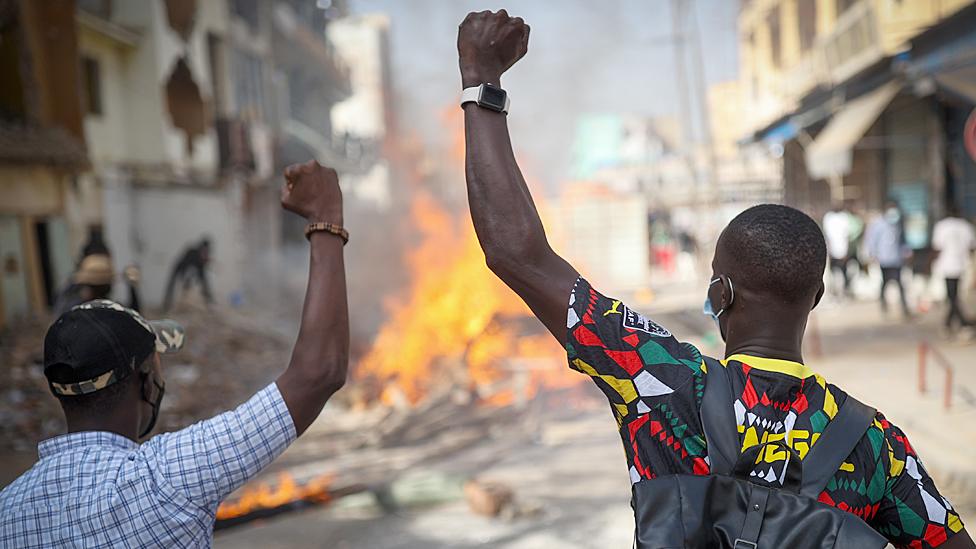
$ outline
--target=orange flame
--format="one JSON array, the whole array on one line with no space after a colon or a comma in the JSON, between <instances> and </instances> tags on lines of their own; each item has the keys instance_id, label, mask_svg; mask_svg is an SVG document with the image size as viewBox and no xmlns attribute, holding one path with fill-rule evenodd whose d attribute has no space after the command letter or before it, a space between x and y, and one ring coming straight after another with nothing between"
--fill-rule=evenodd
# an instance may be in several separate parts
<instances>
[{"instance_id":1,"label":"orange flame","mask_svg":"<svg viewBox=\"0 0 976 549\"><path fill-rule=\"evenodd\" d=\"M527 368L523 381L525 396L534 396L538 384L569 386L579 380L562 365L565 359L558 345L546 332L520 338L518 327L521 319L531 316L529 309L487 269L480 246L468 220L452 218L429 194L418 192L412 206L411 218L420 233L420 244L406 256L408 269L412 282L406 295L388 303L391 318L380 330L370 350L359 364L357 375L388 383L382 399L390 403L398 393L410 403L416 403L434 387L446 383L477 390L485 402L504 406L515 399L515 390L511 387L512 373L522 367L519 363L530 360L547 362L549 368ZM560 370L559 374L546 370Z\"/></svg>"},{"instance_id":2,"label":"orange flame","mask_svg":"<svg viewBox=\"0 0 976 549\"><path fill-rule=\"evenodd\" d=\"M487 269L483 253L467 215L453 216L418 185L414 188L409 220L419 234L418 245L407 253L406 262L410 283L405 293L387 302L389 319L380 329L370 349L359 363L356 372L357 377L379 381L383 388L380 398L387 404L403 401L414 405L436 387L452 386L464 388L476 393L483 403L506 406L519 397L533 397L540 386L567 387L579 383L582 377L566 368L564 350L536 323L533 335L525 335L526 321L531 312L520 299ZM441 121L452 135L445 158L462 172L464 145L461 111L452 105L441 112Z\"/></svg>"},{"instance_id":3,"label":"orange flame","mask_svg":"<svg viewBox=\"0 0 976 549\"><path fill-rule=\"evenodd\" d=\"M325 503L331 500L329 489L333 480L333 475L322 475L300 485L289 473L280 473L275 483L259 483L255 485L245 487L236 499L221 503L216 514L216 520L224 520L243 516L259 510L272 509L294 502L303 501L314 503Z\"/></svg>"}]
</instances>

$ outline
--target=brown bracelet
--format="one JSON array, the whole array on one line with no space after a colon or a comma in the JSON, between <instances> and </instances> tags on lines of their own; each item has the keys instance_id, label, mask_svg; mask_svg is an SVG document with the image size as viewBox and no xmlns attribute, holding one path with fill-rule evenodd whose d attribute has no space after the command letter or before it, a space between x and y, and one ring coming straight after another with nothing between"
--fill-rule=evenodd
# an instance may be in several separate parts
<instances>
[{"instance_id":1,"label":"brown bracelet","mask_svg":"<svg viewBox=\"0 0 976 549\"><path fill-rule=\"evenodd\" d=\"M327 232L342 238L344 246L349 240L349 232L341 226L326 222L314 222L307 225L304 231L306 239L310 240L311 234L315 232Z\"/></svg>"}]
</instances>

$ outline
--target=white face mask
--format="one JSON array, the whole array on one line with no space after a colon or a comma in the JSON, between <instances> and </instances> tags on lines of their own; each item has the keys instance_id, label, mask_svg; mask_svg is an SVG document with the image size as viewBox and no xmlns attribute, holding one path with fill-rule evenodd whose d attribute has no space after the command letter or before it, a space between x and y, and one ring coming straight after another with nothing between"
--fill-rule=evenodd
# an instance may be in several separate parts
<instances>
[{"instance_id":1,"label":"white face mask","mask_svg":"<svg viewBox=\"0 0 976 549\"><path fill-rule=\"evenodd\" d=\"M885 220L891 223L899 223L901 215L897 208L889 208L885 211L884 216Z\"/></svg>"}]
</instances>

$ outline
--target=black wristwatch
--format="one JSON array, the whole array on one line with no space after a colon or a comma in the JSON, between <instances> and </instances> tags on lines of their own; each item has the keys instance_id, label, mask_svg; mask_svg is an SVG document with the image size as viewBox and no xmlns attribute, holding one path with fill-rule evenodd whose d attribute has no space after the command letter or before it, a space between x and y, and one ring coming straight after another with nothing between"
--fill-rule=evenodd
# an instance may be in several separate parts
<instances>
[{"instance_id":1,"label":"black wristwatch","mask_svg":"<svg viewBox=\"0 0 976 549\"><path fill-rule=\"evenodd\" d=\"M490 110L507 114L509 110L509 106L510 102L506 91L499 87L489 84L482 84L478 86L466 88L462 91L460 103L463 107L464 103L474 102L479 106Z\"/></svg>"}]
</instances>

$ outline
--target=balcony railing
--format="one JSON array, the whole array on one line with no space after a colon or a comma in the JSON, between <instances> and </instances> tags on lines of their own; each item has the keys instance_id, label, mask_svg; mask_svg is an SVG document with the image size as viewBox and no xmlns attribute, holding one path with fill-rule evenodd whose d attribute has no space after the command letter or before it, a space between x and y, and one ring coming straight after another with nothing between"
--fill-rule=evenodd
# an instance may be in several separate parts
<instances>
[{"instance_id":1,"label":"balcony railing","mask_svg":"<svg viewBox=\"0 0 976 549\"><path fill-rule=\"evenodd\" d=\"M834 30L819 41L825 57L827 75L831 83L836 84L842 82L883 57L883 50L876 16L870 3L862 0L841 15Z\"/></svg>"}]
</instances>

